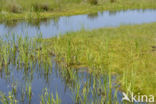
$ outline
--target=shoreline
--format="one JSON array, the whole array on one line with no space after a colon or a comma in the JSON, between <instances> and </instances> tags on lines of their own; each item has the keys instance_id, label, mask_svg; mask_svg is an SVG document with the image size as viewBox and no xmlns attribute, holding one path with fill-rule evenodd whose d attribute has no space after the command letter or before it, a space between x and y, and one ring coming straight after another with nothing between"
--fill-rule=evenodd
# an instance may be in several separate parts
<instances>
[{"instance_id":1,"label":"shoreline","mask_svg":"<svg viewBox=\"0 0 156 104\"><path fill-rule=\"evenodd\" d=\"M156 8L156 4L151 5L153 4L152 3L150 4L140 4L140 7L139 4L136 4L132 6L133 5L125 6L127 5L113 4L105 7L105 5L99 5L95 6L87 5L86 7L82 6L82 9L80 5L80 7L76 7L71 9L58 10L54 11L42 12L27 12L17 13L13 13L5 11L1 11L0 14L0 22L4 21L19 20L25 20L42 19L46 19L55 17L66 16L78 15L85 14L90 14L99 12L104 11L116 11L133 10L144 10L148 9L155 10Z\"/></svg>"}]
</instances>

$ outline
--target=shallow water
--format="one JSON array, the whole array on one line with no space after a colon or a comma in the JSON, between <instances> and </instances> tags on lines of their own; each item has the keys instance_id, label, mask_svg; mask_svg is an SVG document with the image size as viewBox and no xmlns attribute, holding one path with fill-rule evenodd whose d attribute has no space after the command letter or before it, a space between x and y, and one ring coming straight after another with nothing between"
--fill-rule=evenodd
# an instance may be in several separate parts
<instances>
[{"instance_id":1,"label":"shallow water","mask_svg":"<svg viewBox=\"0 0 156 104\"><path fill-rule=\"evenodd\" d=\"M112 91L110 91L109 82L109 78L111 77L106 74L104 75L98 75L89 73L86 67L77 69L75 68L68 68L59 63L57 64L56 57L51 55L50 53L46 51L46 45L37 39L33 40L35 39L19 38L17 41L13 38L9 40L0 40L0 104L2 99L8 97L7 100L10 100L8 96L13 96L18 102L18 104L39 104L41 100L41 95L43 95L46 87L49 94L53 94L54 98L57 91L62 103L60 104L77 104L75 98L78 93L79 97L83 99L84 91L88 91L87 99L89 103L98 101L102 98L105 98L107 102L110 98L109 93L111 96L111 100L120 102L122 96L120 92L114 93L117 91L116 89L111 87ZM113 87L116 85L115 80L115 76L111 76L112 80L115 83L111 83ZM5 97L2 96L5 94ZM117 95L117 97L114 96Z\"/></svg>"},{"instance_id":2,"label":"shallow water","mask_svg":"<svg viewBox=\"0 0 156 104\"><path fill-rule=\"evenodd\" d=\"M21 35L27 35L30 37L36 36L36 34L41 33L42 33L44 38L46 38L58 35L58 34L62 34L73 31L78 31L82 29L90 29L88 30L95 29L105 27L116 27L121 25L125 25L140 24L147 23L156 22L156 10L126 10L128 11L124 11L110 12L108 11L100 12L93 14L69 16L64 16L57 18L41 20L41 21L36 20L28 21L24 21L20 20L8 22L4 22L0 24L0 35L9 34L13 33Z\"/></svg>"},{"instance_id":3,"label":"shallow water","mask_svg":"<svg viewBox=\"0 0 156 104\"><path fill-rule=\"evenodd\" d=\"M50 72L45 74L44 69L36 70L40 68L38 68L34 69L33 72L28 71L24 71L24 69L19 69L17 70L12 64L9 69L10 71L6 78L6 73L4 72L1 73L0 84L0 91L4 92L6 94L10 93L8 92L13 90L12 89L15 85L17 88L17 99L19 100L22 93L22 90L25 90L28 83L29 84L30 84L32 88L32 97L31 104L39 104L40 102L40 97L44 88L47 88L50 93L52 93L50 92L56 93L57 90L61 99L66 103L64 104L68 104L73 103L70 101L72 101L70 97L71 93L68 88L64 88L66 87L66 81L65 83L61 77L62 76L59 76L55 66L48 70L52 72ZM20 103L28 104L29 101L30 100L25 97L24 102L20 102Z\"/></svg>"},{"instance_id":4,"label":"shallow water","mask_svg":"<svg viewBox=\"0 0 156 104\"><path fill-rule=\"evenodd\" d=\"M58 92L59 96L61 99L62 104L75 104L74 98L75 92L71 91L76 89L76 86L80 85L80 94L83 88L86 84L88 81L88 84L91 88L92 90L93 84L93 80L98 80L101 82L105 81L103 80L107 80L108 76L100 77L102 78L98 79L94 76L90 75L92 74L87 73L86 69L82 69L84 68L80 69L85 71L81 72L78 72L75 70L72 72L74 77L73 79L66 70L67 69L60 69L58 65L54 62L52 67L48 66L48 71L43 67L36 65L34 66L33 70L29 68L28 69L24 69L24 67L20 68L17 69L17 66L12 64L8 66L8 72L7 69L3 69L0 73L0 91L2 91L6 95L14 89L12 88L16 88L16 94L14 95L18 101L19 104L40 104L41 99L41 95L46 87L47 89L50 94L53 93L55 97L56 92ZM26 94L26 86L28 86L30 85L32 89L32 96L30 101L29 98ZM118 102L121 102L121 98L122 96L120 92L117 92L117 96L119 97L116 98ZM89 99L92 101L93 97L94 98L90 91L88 98ZM114 89L112 89L112 95L113 97L116 90ZM105 85L108 87L108 81L106 81ZM20 97L23 97L24 101L21 101L22 98ZM98 95L97 97L103 97L99 95ZM115 98L114 96L112 99ZM97 90L96 94L98 92Z\"/></svg>"},{"instance_id":5,"label":"shallow water","mask_svg":"<svg viewBox=\"0 0 156 104\"><path fill-rule=\"evenodd\" d=\"M73 91L80 83L80 92L85 85L89 84L90 89L93 89L93 84L94 80L100 81L106 85L101 88L106 87L109 94L109 88L108 84L109 82L108 75L100 76L100 78L93 75L87 72L85 68L80 70L85 70L83 71L76 71L74 68L74 71L68 72L67 69L63 69L58 66L55 61L52 60L52 66L47 66L41 63L42 67L36 62L32 69L23 67L18 68L18 66L11 63L7 68L0 69L0 90L7 95L12 89L16 88L16 97L20 104L40 104L40 97L46 87L48 92L54 94L54 97L57 91L62 101L62 104L74 104L75 102L73 97L75 93ZM21 20L8 22L4 22L0 24L0 35L2 36L6 34L16 34L24 36L27 35L30 37L36 37L36 33L42 33L44 38L52 37L57 35L62 34L73 31L78 31L82 29L89 29L89 30L98 28L107 27L116 27L121 25L138 24L156 22L156 10L126 10L128 11L111 12L107 11L103 12L99 12L95 14L82 15L70 16L63 16L58 18L48 19L40 21L35 20L31 21L25 21ZM30 100L26 94L28 85L32 86L32 96ZM117 101L121 103L122 96L122 92L117 92ZM97 85L97 90L95 96L99 99L104 96L98 95L99 84ZM89 100L93 100L94 96L92 95L90 90L89 96ZM116 90L114 87L111 92L114 100L114 94ZM24 102L19 101L23 95ZM115 86L115 83L112 84ZM70 75L72 72L72 76ZM112 79L115 80L115 78Z\"/></svg>"}]
</instances>

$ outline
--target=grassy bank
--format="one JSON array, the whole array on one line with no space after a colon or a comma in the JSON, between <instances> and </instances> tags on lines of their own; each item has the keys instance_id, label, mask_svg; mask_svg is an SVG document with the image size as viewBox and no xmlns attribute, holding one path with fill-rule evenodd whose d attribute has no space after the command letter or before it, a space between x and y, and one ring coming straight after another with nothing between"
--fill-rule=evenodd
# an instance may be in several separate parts
<instances>
[{"instance_id":1,"label":"grassy bank","mask_svg":"<svg viewBox=\"0 0 156 104\"><path fill-rule=\"evenodd\" d=\"M125 91L130 90L136 93L141 91L141 94L150 94L155 95L156 75L155 71L156 65L155 66L156 60L156 32L155 27L156 29L156 23L151 23L153 24L149 24L130 26L123 26L116 28L107 28L90 31L83 30L75 33L69 33L65 35L45 40L48 47L48 51L56 55L57 61L62 63L65 67L87 67L90 73L98 73L96 74L110 72L114 75L117 76L118 82Z\"/></svg>"},{"instance_id":2,"label":"grassy bank","mask_svg":"<svg viewBox=\"0 0 156 104\"><path fill-rule=\"evenodd\" d=\"M38 0L28 0L24 1L18 0L0 0L0 19L1 21L5 20L20 19L30 19L43 18L47 18L55 16L70 15L88 13L94 13L98 11L109 10L114 11L118 10L135 9L155 9L156 7L156 1L154 0L138 0L140 1L134 0L44 0L46 1Z\"/></svg>"}]
</instances>

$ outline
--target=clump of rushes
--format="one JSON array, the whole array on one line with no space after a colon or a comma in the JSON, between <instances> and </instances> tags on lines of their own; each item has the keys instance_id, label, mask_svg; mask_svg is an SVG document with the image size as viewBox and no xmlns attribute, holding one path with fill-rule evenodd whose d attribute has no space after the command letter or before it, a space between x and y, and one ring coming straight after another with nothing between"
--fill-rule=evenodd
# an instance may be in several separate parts
<instances>
[{"instance_id":1,"label":"clump of rushes","mask_svg":"<svg viewBox=\"0 0 156 104\"><path fill-rule=\"evenodd\" d=\"M29 104L30 104L32 99L32 89L31 84L27 84L29 85L26 84L26 89L25 88L27 98L29 102Z\"/></svg>"},{"instance_id":2,"label":"clump of rushes","mask_svg":"<svg viewBox=\"0 0 156 104\"><path fill-rule=\"evenodd\" d=\"M75 87L70 87L73 95L73 102L77 104L89 104L87 103L92 104L90 103L95 104L95 103L100 104L107 104L107 103L111 104L113 102L119 102L116 100L117 101L112 100L116 98L115 97L117 92L113 94L112 91L110 91L111 87L110 87L108 79L109 80L110 80L108 74L106 77L100 76L97 77L97 75L92 75L94 76L90 76L86 78L86 81L80 81L84 78L81 76L78 80L77 79L75 85L73 82L74 86ZM107 95L109 95L110 92L112 94L110 95L113 95L111 100L108 99L111 98Z\"/></svg>"},{"instance_id":3,"label":"clump of rushes","mask_svg":"<svg viewBox=\"0 0 156 104\"><path fill-rule=\"evenodd\" d=\"M0 68L1 70L3 66L7 68L9 66L7 65L13 64L18 66L19 67L25 67L23 68L28 69L30 66L32 70L32 64L36 62L36 61L40 64L44 63L50 66L52 66L51 61L51 57L49 57L50 55L49 51L47 50L46 45L44 45L41 41L41 37L37 37L32 39L27 38L29 37L16 36L16 40L14 35L11 36L13 37L8 37L6 34L6 39L2 40L1 38L0 43ZM46 67L45 70L47 69ZM37 40L37 44L36 42Z\"/></svg>"},{"instance_id":4,"label":"clump of rushes","mask_svg":"<svg viewBox=\"0 0 156 104\"><path fill-rule=\"evenodd\" d=\"M17 104L18 102L12 92L11 93L10 91L8 96L1 92L0 93L0 103L5 104Z\"/></svg>"},{"instance_id":5,"label":"clump of rushes","mask_svg":"<svg viewBox=\"0 0 156 104\"><path fill-rule=\"evenodd\" d=\"M1 49L2 45L2 42L3 44L1 37L0 40L0 71L1 71L3 64L3 58L2 47Z\"/></svg>"},{"instance_id":6,"label":"clump of rushes","mask_svg":"<svg viewBox=\"0 0 156 104\"><path fill-rule=\"evenodd\" d=\"M45 88L45 90L43 94L41 95L41 99L40 104L61 104L61 99L59 97L57 91L56 94L55 99L53 94L49 94L47 90L47 88Z\"/></svg>"},{"instance_id":7,"label":"clump of rushes","mask_svg":"<svg viewBox=\"0 0 156 104\"><path fill-rule=\"evenodd\" d=\"M8 65L9 57L9 47L11 47L7 44L3 46L2 45L2 50L3 58L3 62L4 66L7 66Z\"/></svg>"}]
</instances>

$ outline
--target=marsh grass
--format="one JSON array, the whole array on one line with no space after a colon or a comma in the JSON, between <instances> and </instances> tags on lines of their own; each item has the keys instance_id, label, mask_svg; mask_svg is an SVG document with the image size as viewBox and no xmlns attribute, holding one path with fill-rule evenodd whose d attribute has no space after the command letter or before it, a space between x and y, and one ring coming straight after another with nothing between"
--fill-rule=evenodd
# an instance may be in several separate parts
<instances>
[{"instance_id":1,"label":"marsh grass","mask_svg":"<svg viewBox=\"0 0 156 104\"><path fill-rule=\"evenodd\" d=\"M16 99L15 94L14 96L13 92L9 92L9 95L8 96L1 92L0 93L0 102L4 104L17 104L18 102Z\"/></svg>"},{"instance_id":2,"label":"marsh grass","mask_svg":"<svg viewBox=\"0 0 156 104\"><path fill-rule=\"evenodd\" d=\"M63 69L59 70L59 74L65 81L67 85L73 93L72 97L73 96L74 96L73 101L74 102L86 104L88 104L88 102L94 102L94 103L98 102L103 102L106 100L102 97L106 96L107 91L106 87L108 82L106 80L110 79L109 78L104 81L101 81L101 76L96 77L96 73L95 76L88 76L85 82L83 82L83 81L84 76L79 77L81 76L78 75L78 71L72 68L68 68L70 69ZM31 101L33 94L31 86L31 78L29 78L29 75L31 75L31 71L30 73L27 73L27 70L33 70L31 69L24 68L23 70L25 70L24 72L26 71L25 75L26 75L24 79L27 79L28 83L26 83L25 87L25 91L23 88L20 95L22 96L19 99L18 97L19 104L21 100L22 101L29 100L27 101L31 104ZM59 95L56 91L56 95L50 94L48 90L46 88L41 96L41 100L40 103L43 104L60 104L61 100L59 97ZM12 91L14 95L16 98L16 93L19 94L19 92L17 92L17 89L16 84L13 84L12 88L14 89ZM42 69L42 64L46 64L42 62L40 68L45 71L41 74L45 75L47 70L44 66ZM93 77L93 86L91 83ZM102 79L105 79L107 77L102 77ZM45 62L48 63L48 61ZM100 95L101 97L101 98L99 97ZM25 62L24 64L26 64ZM62 66L61 68L63 68ZM9 68L8 70L10 70ZM48 71L47 73L49 73ZM26 99L25 97L26 95ZM92 98L94 99L91 99Z\"/></svg>"},{"instance_id":3,"label":"marsh grass","mask_svg":"<svg viewBox=\"0 0 156 104\"><path fill-rule=\"evenodd\" d=\"M62 70L59 70L59 74L64 80L71 91L73 95L73 102L80 104L93 103L91 104L100 103L98 104L107 103L117 103L117 101L112 101L117 95L118 90L120 91L124 91L128 94L130 90L135 93L139 92L145 94L153 94L155 87L155 79L154 75L155 69L155 52L151 50L155 43L156 23L151 23L153 24L148 24L132 26L123 26L116 28L112 28L100 29L91 31L81 30L83 31L69 33L65 35L48 39L43 39L42 34L38 34L38 37L30 39L26 37L12 35L11 39L7 34L5 39L0 38L0 62L1 68L0 70L5 72L8 77L10 72L9 65L12 64L16 65L18 69L23 69L25 73L25 77L31 76L34 71L34 65L39 64L37 65L41 68L37 70L43 72L44 76L48 81L48 74L52 73L51 69L52 67L52 57L54 57L54 60L60 65ZM55 92L55 97L46 90L41 97L41 104L51 103L55 103L59 104L60 102L59 94ZM10 102L16 101L17 86L14 86L11 94L9 99L7 95L1 94L1 102ZM85 67L88 74L89 72L92 77L87 77L87 81L83 81L83 76L80 77L78 74L79 69L83 69ZM31 104L32 92L31 83L25 86L25 93ZM116 89L114 96L112 93L116 87L113 83L122 86ZM113 76L117 76L114 82ZM27 80L31 82L31 79L27 79ZM25 98L23 95L23 101Z\"/></svg>"},{"instance_id":4,"label":"marsh grass","mask_svg":"<svg viewBox=\"0 0 156 104\"><path fill-rule=\"evenodd\" d=\"M41 100L40 104L61 104L61 98L60 100L57 90L56 92L55 99L53 93L51 94L50 95L48 91L45 87L45 90L41 96Z\"/></svg>"},{"instance_id":5,"label":"marsh grass","mask_svg":"<svg viewBox=\"0 0 156 104\"><path fill-rule=\"evenodd\" d=\"M13 84L12 89L12 91L5 95L5 94L0 95L1 100L0 103L7 104L19 104L22 100L23 102L27 101L31 104L33 94L32 93L32 86L31 84L32 78L34 71L34 66L38 65L43 73L46 80L48 76L51 72L52 64L52 58L50 54L49 54L45 45L41 43L42 38L42 34L38 34L35 38L31 39L26 36L27 37L23 37L19 35L12 34L12 36L6 35L4 37L0 37L0 70L2 74L4 72L6 80L10 78L11 73L10 73L12 69L9 67L13 65L14 66L18 69L15 70L23 70L24 74L24 79L22 80L25 80L29 82L27 85L27 82L24 88L26 89L22 89L21 97L17 99L20 101L18 102L17 103L16 96L20 94L19 93L17 90L18 85L17 87L15 84ZM57 94L55 103L53 104L59 104L60 101L58 99L58 94Z\"/></svg>"},{"instance_id":6,"label":"marsh grass","mask_svg":"<svg viewBox=\"0 0 156 104\"><path fill-rule=\"evenodd\" d=\"M44 63L42 64L48 63L46 64L51 65L51 57L49 57L50 55L47 50L45 45L43 45L40 43L41 39L40 39L42 35L38 35L38 37L31 39L30 39L26 36L27 37L23 37L18 35L15 37L14 33L11 37L11 38L6 35L4 40L2 39L1 38L0 53L0 68L1 70L4 66L6 70L7 68L10 64L13 64L19 67L23 67L24 65L25 69L34 67L32 66L36 61L40 64Z\"/></svg>"},{"instance_id":7,"label":"marsh grass","mask_svg":"<svg viewBox=\"0 0 156 104\"><path fill-rule=\"evenodd\" d=\"M79 32L73 33L69 33L58 38L46 39L46 43L48 43L50 47L48 49L54 52L57 59L58 56L59 63L61 61L65 66L70 67L84 66L87 67L90 73L100 73L98 74L109 73L110 69L111 70L111 74L110 76L114 75L118 75L117 80L118 78L118 84L122 85L121 86L121 89L127 90L128 89L134 92L140 92L146 94L154 94L155 84L154 70L155 68L155 62L154 55L155 57L155 52L153 52L151 46L155 45L155 23L151 24L148 24L132 26L122 26L118 28L114 28L100 29L91 31L87 31L83 30ZM111 86L111 81L110 84ZM149 87L150 84L150 89Z\"/></svg>"}]
</instances>

